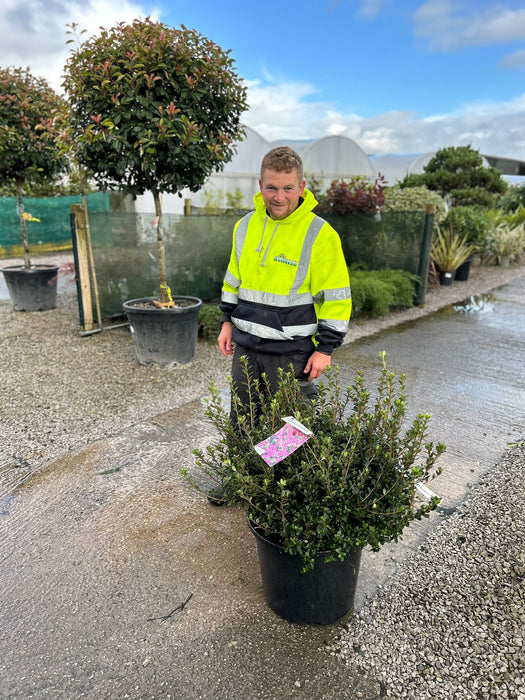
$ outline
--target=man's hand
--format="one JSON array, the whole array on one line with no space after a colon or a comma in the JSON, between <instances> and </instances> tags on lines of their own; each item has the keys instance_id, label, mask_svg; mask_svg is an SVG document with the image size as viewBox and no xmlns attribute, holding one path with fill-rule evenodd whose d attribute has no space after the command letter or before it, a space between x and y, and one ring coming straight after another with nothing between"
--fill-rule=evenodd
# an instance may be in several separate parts
<instances>
[{"instance_id":1,"label":"man's hand","mask_svg":"<svg viewBox=\"0 0 525 700\"><path fill-rule=\"evenodd\" d=\"M221 330L218 337L218 343L221 353L226 357L233 355L234 350L234 346L232 340L233 324L229 322L224 322Z\"/></svg>"},{"instance_id":2,"label":"man's hand","mask_svg":"<svg viewBox=\"0 0 525 700\"><path fill-rule=\"evenodd\" d=\"M305 374L309 374L308 381L312 381L312 380L320 377L326 368L330 366L331 362L331 356L322 353L316 350L310 357L306 365L304 372Z\"/></svg>"}]
</instances>

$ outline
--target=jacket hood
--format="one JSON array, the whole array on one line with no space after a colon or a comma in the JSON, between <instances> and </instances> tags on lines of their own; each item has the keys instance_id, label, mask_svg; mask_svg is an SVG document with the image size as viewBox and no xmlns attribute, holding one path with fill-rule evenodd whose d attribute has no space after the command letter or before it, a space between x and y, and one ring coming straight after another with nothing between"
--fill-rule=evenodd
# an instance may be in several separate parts
<instances>
[{"instance_id":1,"label":"jacket hood","mask_svg":"<svg viewBox=\"0 0 525 700\"><path fill-rule=\"evenodd\" d=\"M297 208L297 209L284 219L276 220L281 225L293 224L304 216L312 211L318 203L313 194L305 188L302 197L303 201ZM259 216L271 218L267 214L262 193L259 191L254 195L253 200L256 212Z\"/></svg>"}]
</instances>

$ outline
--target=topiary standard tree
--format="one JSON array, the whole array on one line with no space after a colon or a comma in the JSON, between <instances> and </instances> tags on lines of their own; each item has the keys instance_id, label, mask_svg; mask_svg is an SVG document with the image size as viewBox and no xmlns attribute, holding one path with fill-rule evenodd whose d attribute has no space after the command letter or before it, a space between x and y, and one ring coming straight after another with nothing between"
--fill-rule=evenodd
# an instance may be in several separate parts
<instances>
[{"instance_id":1,"label":"topiary standard tree","mask_svg":"<svg viewBox=\"0 0 525 700\"><path fill-rule=\"evenodd\" d=\"M507 185L502 178L502 173L497 169L484 166L482 156L468 144L468 146L450 147L438 150L435 155L424 168L424 174L408 174L400 184L402 188L425 185L428 189L439 192L443 197L450 196L452 206L478 204L491 207L495 204L499 195L507 190Z\"/></svg>"},{"instance_id":2,"label":"topiary standard tree","mask_svg":"<svg viewBox=\"0 0 525 700\"><path fill-rule=\"evenodd\" d=\"M66 103L53 90L45 79L36 77L27 69L15 67L0 68L0 180L7 186L15 187L18 204L25 269L31 269L30 254L23 203L24 186L37 186L54 179L66 170L67 162L60 144L61 122L66 109Z\"/></svg>"},{"instance_id":3,"label":"topiary standard tree","mask_svg":"<svg viewBox=\"0 0 525 700\"><path fill-rule=\"evenodd\" d=\"M70 97L72 129L78 136L77 158L93 175L96 182L103 187L117 187L134 195L152 191L155 204L161 303L168 304L160 193L180 193L182 189L198 190L212 172L221 169L233 156L236 142L244 136L240 116L247 109L245 84L238 77L228 52L193 30L172 28L149 19L117 24L117 26L85 41L70 56L65 67L64 87Z\"/></svg>"}]
</instances>

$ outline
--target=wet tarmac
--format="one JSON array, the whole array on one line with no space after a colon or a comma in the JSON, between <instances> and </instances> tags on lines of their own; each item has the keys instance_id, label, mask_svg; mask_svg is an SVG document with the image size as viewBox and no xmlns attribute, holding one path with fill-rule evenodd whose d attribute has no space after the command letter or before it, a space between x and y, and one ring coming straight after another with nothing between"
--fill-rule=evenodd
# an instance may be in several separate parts
<instances>
[{"instance_id":1,"label":"wet tarmac","mask_svg":"<svg viewBox=\"0 0 525 700\"><path fill-rule=\"evenodd\" d=\"M375 680L362 677L322 648L336 636L339 624L324 627L292 625L276 617L264 604L254 543L240 509L216 509L187 487L179 468L193 469L192 449L206 445L214 436L202 417L202 401L198 398L180 410L170 411L60 460L28 480L0 503L0 587L1 593L0 698L147 698L279 700L283 698L330 699L377 698ZM357 368L365 368L372 386L378 370L378 353L385 349L389 368L406 374L409 413L432 412L431 437L448 445L442 460L444 471L430 486L443 498L441 509L428 520L410 527L401 542L363 555L356 606L360 608L412 550L419 545L425 533L455 508L471 487L499 459L507 444L525 437L525 281L522 277L491 293L340 348L335 356L343 380L351 381ZM24 470L24 466L0 462L0 470Z\"/></svg>"}]
</instances>

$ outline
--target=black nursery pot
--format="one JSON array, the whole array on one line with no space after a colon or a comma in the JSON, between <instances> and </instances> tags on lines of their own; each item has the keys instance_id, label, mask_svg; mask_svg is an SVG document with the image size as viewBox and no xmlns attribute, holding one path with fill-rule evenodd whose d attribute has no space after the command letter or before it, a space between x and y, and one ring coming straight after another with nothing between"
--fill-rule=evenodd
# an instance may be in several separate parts
<instances>
[{"instance_id":1,"label":"black nursery pot","mask_svg":"<svg viewBox=\"0 0 525 700\"><path fill-rule=\"evenodd\" d=\"M15 311L34 312L51 310L56 307L58 274L59 266L53 265L35 265L28 269L18 265L1 268L10 296Z\"/></svg>"},{"instance_id":2,"label":"black nursery pot","mask_svg":"<svg viewBox=\"0 0 525 700\"><path fill-rule=\"evenodd\" d=\"M468 281L471 262L470 258L457 268L454 279L457 281Z\"/></svg>"},{"instance_id":3,"label":"black nursery pot","mask_svg":"<svg viewBox=\"0 0 525 700\"><path fill-rule=\"evenodd\" d=\"M287 554L283 548L269 541L248 521L256 540L265 600L271 609L281 617L291 622L303 624L329 624L335 622L350 612L353 607L358 578L362 549L352 550L344 560L338 560L325 563L325 555L321 553L315 560L314 569L302 574L302 558L298 555Z\"/></svg>"},{"instance_id":4,"label":"black nursery pot","mask_svg":"<svg viewBox=\"0 0 525 700\"><path fill-rule=\"evenodd\" d=\"M124 310L128 317L132 334L136 357L139 363L143 365L158 365L165 368L172 368L189 363L194 359L197 343L199 316L199 311L202 305L202 301L196 297L174 296L175 308L161 309L149 305L152 298L143 298L126 301L123 306Z\"/></svg>"},{"instance_id":5,"label":"black nursery pot","mask_svg":"<svg viewBox=\"0 0 525 700\"><path fill-rule=\"evenodd\" d=\"M440 284L444 286L449 286L451 285L455 278L455 271L440 271L439 274Z\"/></svg>"}]
</instances>

